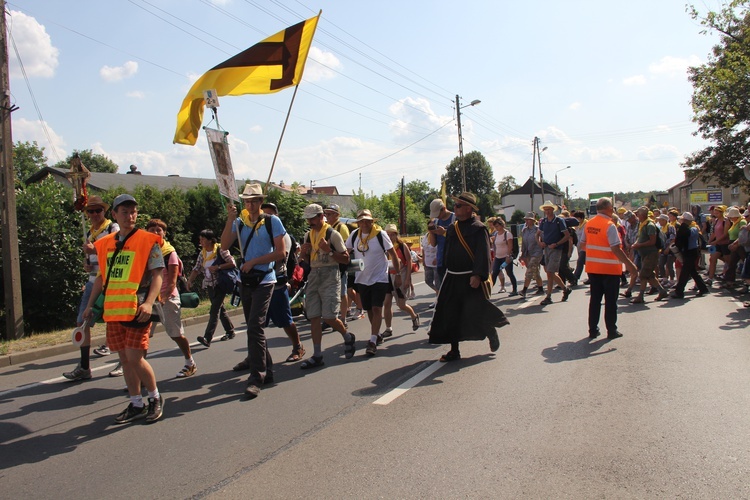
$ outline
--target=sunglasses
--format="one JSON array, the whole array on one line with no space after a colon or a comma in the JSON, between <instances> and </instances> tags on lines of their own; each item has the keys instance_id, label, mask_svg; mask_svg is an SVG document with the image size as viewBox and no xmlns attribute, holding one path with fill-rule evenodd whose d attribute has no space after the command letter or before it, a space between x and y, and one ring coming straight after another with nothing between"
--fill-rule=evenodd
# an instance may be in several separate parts
<instances>
[{"instance_id":1,"label":"sunglasses","mask_svg":"<svg viewBox=\"0 0 750 500\"><path fill-rule=\"evenodd\" d=\"M95 209L89 209L85 210L90 214L99 213L103 212L103 210L102 208L99 208Z\"/></svg>"}]
</instances>

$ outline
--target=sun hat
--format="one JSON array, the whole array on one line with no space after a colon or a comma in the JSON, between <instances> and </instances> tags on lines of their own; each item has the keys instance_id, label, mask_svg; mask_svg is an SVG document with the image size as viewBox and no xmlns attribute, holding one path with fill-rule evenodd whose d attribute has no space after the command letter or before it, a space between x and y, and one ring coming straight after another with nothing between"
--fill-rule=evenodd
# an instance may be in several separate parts
<instances>
[{"instance_id":1,"label":"sun hat","mask_svg":"<svg viewBox=\"0 0 750 500\"><path fill-rule=\"evenodd\" d=\"M526 220L536 220L536 216L534 212L527 212L524 218Z\"/></svg>"},{"instance_id":2,"label":"sun hat","mask_svg":"<svg viewBox=\"0 0 750 500\"><path fill-rule=\"evenodd\" d=\"M397 233L399 232L397 227L395 224L391 223L392 224L387 224L384 229L385 232L387 233L392 232Z\"/></svg>"},{"instance_id":3,"label":"sun hat","mask_svg":"<svg viewBox=\"0 0 750 500\"><path fill-rule=\"evenodd\" d=\"M112 211L116 211L119 206L125 203L132 203L138 205L134 197L128 194L121 194L114 199L112 207Z\"/></svg>"},{"instance_id":4,"label":"sun hat","mask_svg":"<svg viewBox=\"0 0 750 500\"><path fill-rule=\"evenodd\" d=\"M368 209L363 209L358 212L357 217L357 221L367 220L374 221L376 220L372 215L371 211Z\"/></svg>"},{"instance_id":5,"label":"sun hat","mask_svg":"<svg viewBox=\"0 0 750 500\"><path fill-rule=\"evenodd\" d=\"M740 210L736 207L731 207L727 212L727 216L728 218L741 217Z\"/></svg>"},{"instance_id":6,"label":"sun hat","mask_svg":"<svg viewBox=\"0 0 750 500\"><path fill-rule=\"evenodd\" d=\"M547 200L544 204L539 207L541 211L543 211L547 208L551 208L554 211L558 210L559 207L551 201Z\"/></svg>"},{"instance_id":7,"label":"sun hat","mask_svg":"<svg viewBox=\"0 0 750 500\"><path fill-rule=\"evenodd\" d=\"M330 211L340 214L340 209L339 205L335 204L330 204L324 208L324 211Z\"/></svg>"},{"instance_id":8,"label":"sun hat","mask_svg":"<svg viewBox=\"0 0 750 500\"><path fill-rule=\"evenodd\" d=\"M669 220L668 216L664 214L660 214L657 218L657 219L662 220L668 222Z\"/></svg>"},{"instance_id":9,"label":"sun hat","mask_svg":"<svg viewBox=\"0 0 750 500\"><path fill-rule=\"evenodd\" d=\"M323 207L317 204L310 204L304 208L303 219L310 219L314 218L323 213Z\"/></svg>"},{"instance_id":10,"label":"sun hat","mask_svg":"<svg viewBox=\"0 0 750 500\"><path fill-rule=\"evenodd\" d=\"M110 207L110 205L103 201L100 196L96 195L89 197L85 206L85 209L89 209L93 207L101 207L106 212Z\"/></svg>"},{"instance_id":11,"label":"sun hat","mask_svg":"<svg viewBox=\"0 0 750 500\"><path fill-rule=\"evenodd\" d=\"M458 196L451 196L455 204L456 203L461 203L466 204L472 207L474 211L479 211L477 203L476 195L472 193L468 192L463 192Z\"/></svg>"},{"instance_id":12,"label":"sun hat","mask_svg":"<svg viewBox=\"0 0 750 500\"><path fill-rule=\"evenodd\" d=\"M240 198L245 199L249 199L258 197L265 198L265 196L262 191L260 184L253 184L247 183L245 186Z\"/></svg>"},{"instance_id":13,"label":"sun hat","mask_svg":"<svg viewBox=\"0 0 750 500\"><path fill-rule=\"evenodd\" d=\"M430 204L430 218L435 218L439 216L441 211L445 206L444 202L440 199L434 199Z\"/></svg>"},{"instance_id":14,"label":"sun hat","mask_svg":"<svg viewBox=\"0 0 750 500\"><path fill-rule=\"evenodd\" d=\"M681 216L680 218L684 220L690 221L694 221L694 219L693 215L689 212L684 212Z\"/></svg>"}]
</instances>

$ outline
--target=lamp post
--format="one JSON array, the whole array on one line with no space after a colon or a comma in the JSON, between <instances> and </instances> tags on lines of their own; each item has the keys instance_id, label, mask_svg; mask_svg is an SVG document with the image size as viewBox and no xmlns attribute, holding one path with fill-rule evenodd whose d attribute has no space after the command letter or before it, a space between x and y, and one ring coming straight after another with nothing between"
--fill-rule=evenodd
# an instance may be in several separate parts
<instances>
[{"instance_id":1,"label":"lamp post","mask_svg":"<svg viewBox=\"0 0 750 500\"><path fill-rule=\"evenodd\" d=\"M575 185L576 184L571 184L565 187L565 197L563 201L563 204L570 210L565 202L566 200L570 203L569 188L571 187Z\"/></svg>"},{"instance_id":2,"label":"lamp post","mask_svg":"<svg viewBox=\"0 0 750 500\"><path fill-rule=\"evenodd\" d=\"M461 114L460 110L466 107L470 106L474 106L480 103L480 100L473 100L469 104L464 106L460 106L460 99L459 95L456 95L457 126L458 130L459 150L460 164L462 176L462 191L465 192L466 190L466 180L464 162L463 150L462 137Z\"/></svg>"},{"instance_id":3,"label":"lamp post","mask_svg":"<svg viewBox=\"0 0 750 500\"><path fill-rule=\"evenodd\" d=\"M560 172L571 168L571 166L567 166L555 172L555 185L559 187L557 175Z\"/></svg>"}]
</instances>

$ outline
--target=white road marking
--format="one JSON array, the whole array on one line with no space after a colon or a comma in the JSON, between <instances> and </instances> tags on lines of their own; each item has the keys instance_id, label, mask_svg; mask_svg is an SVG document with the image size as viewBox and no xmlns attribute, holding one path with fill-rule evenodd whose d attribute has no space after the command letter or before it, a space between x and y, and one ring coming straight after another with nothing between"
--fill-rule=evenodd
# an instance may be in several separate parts
<instances>
[{"instance_id":1,"label":"white road marking","mask_svg":"<svg viewBox=\"0 0 750 500\"><path fill-rule=\"evenodd\" d=\"M373 402L373 404L380 405L386 405L393 401L415 386L426 378L434 373L443 366L443 363L436 361L429 366L406 381L377 400Z\"/></svg>"}]
</instances>

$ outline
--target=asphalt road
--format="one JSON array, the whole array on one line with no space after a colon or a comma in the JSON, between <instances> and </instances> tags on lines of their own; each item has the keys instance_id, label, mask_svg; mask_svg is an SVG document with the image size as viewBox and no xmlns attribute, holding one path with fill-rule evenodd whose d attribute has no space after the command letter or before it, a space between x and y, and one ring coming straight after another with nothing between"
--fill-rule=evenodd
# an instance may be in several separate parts
<instances>
[{"instance_id":1,"label":"asphalt road","mask_svg":"<svg viewBox=\"0 0 750 500\"><path fill-rule=\"evenodd\" d=\"M619 325L623 339L589 341L586 332L587 291L579 286L567 301L542 307L540 295L524 301L497 294L495 301L507 314L512 324L500 330L501 349L492 355L485 341L462 344L463 359L454 363L436 363L446 347L426 344L430 296L422 283L413 302L425 325L415 333L403 313L395 316L395 334L370 360L364 356L368 320L350 322L358 340L355 358L345 361L338 333L324 336L326 367L308 372L282 362L291 350L282 329L268 329L276 370L276 385L265 388L255 401L243 397L246 376L230 371L245 353L244 333L206 349L194 342L204 325L189 326L186 331L193 344L199 373L188 379L173 378L183 363L174 343L161 332L153 340L150 358L166 400L165 417L155 424L113 425L113 417L127 405L123 379L106 377L115 357L93 358L94 379L83 382L64 382L59 375L75 366L74 355L58 356L0 370L0 486L3 498L182 498L210 496L220 498L639 498L651 497L750 498L749 343L746 328L750 312L728 294L717 292L706 297L634 306L621 299ZM306 347L311 348L308 322L299 322Z\"/></svg>"}]
</instances>

